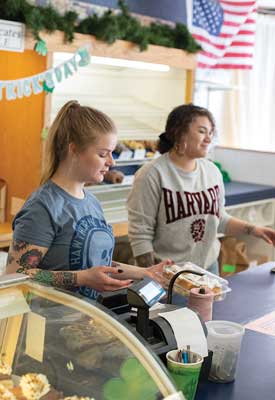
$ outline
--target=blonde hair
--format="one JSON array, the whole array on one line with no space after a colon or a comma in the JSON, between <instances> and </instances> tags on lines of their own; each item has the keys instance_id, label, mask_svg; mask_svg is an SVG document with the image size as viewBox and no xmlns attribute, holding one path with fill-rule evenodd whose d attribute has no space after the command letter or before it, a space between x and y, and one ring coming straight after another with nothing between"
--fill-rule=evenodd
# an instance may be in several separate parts
<instances>
[{"instance_id":1,"label":"blonde hair","mask_svg":"<svg viewBox=\"0 0 275 400\"><path fill-rule=\"evenodd\" d=\"M95 143L100 135L115 132L116 130L114 123L107 115L100 111L86 106L82 106L76 101L73 100L68 102L61 108L51 126L49 132L46 145L44 166L41 179L41 184L43 184L49 180L55 173L61 161L65 159L67 155L70 142L76 145L78 151L82 151L89 145Z\"/></svg>"}]
</instances>

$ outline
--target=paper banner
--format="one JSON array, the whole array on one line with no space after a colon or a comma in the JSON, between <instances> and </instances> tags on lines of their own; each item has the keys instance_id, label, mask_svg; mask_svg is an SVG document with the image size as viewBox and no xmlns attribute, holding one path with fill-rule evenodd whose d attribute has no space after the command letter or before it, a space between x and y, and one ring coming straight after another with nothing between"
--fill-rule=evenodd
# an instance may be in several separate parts
<instances>
[{"instance_id":1,"label":"paper banner","mask_svg":"<svg viewBox=\"0 0 275 400\"><path fill-rule=\"evenodd\" d=\"M63 80L68 78L78 71L78 67L84 67L90 63L90 53L88 47L80 47L70 59L55 67L41 73L31 76L15 80L4 80L0 81L0 101L5 97L8 100L15 100L31 96L32 94L36 95L44 91L43 85L46 85L48 89L53 89L57 83L59 83Z\"/></svg>"}]
</instances>

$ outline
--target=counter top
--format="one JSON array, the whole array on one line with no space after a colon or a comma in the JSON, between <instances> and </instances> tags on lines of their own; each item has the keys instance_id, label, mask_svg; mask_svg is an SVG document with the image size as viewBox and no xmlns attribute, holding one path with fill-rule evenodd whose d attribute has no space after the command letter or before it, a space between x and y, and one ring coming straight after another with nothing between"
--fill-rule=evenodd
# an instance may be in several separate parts
<instances>
[{"instance_id":1,"label":"counter top","mask_svg":"<svg viewBox=\"0 0 275 400\"><path fill-rule=\"evenodd\" d=\"M228 206L244 203L262 200L275 198L275 187L265 185L242 182L232 181L224 184L225 188L225 197L226 201L225 205Z\"/></svg>"},{"instance_id":2,"label":"counter top","mask_svg":"<svg viewBox=\"0 0 275 400\"><path fill-rule=\"evenodd\" d=\"M261 399L265 400L274 399L275 344L275 336L260 333L252 330L246 329L242 344L239 360L239 364L235 381L231 383L224 384L208 382L199 385L196 396L196 400L247 400L257 400ZM227 320L245 324L250 321L263 316L275 310L275 274L271 274L270 270L275 264L273 261L235 275L228 279L233 292L228 294L225 300L214 304L213 320Z\"/></svg>"}]
</instances>

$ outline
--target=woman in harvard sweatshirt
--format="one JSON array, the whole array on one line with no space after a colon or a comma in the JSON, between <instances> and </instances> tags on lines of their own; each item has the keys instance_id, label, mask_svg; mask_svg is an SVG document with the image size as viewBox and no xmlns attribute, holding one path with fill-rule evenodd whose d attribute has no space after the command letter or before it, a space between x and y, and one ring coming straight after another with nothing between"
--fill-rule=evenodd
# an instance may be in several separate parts
<instances>
[{"instance_id":1,"label":"woman in harvard sweatshirt","mask_svg":"<svg viewBox=\"0 0 275 400\"><path fill-rule=\"evenodd\" d=\"M214 163L205 158L209 147L215 135L215 125L213 117L208 110L191 104L178 106L169 114L166 124L165 132L160 135L159 145L160 157L142 167L136 175L134 184L128 199L129 229L129 238L134 255L139 266L147 267L154 264L160 259L172 258L177 265L189 261L218 274L218 265L217 260L221 244L217 238L217 232L231 235L246 234L261 238L270 244L275 245L275 231L269 228L258 227L241 220L232 217L227 214L224 207L225 199L222 175Z\"/></svg>"}]
</instances>

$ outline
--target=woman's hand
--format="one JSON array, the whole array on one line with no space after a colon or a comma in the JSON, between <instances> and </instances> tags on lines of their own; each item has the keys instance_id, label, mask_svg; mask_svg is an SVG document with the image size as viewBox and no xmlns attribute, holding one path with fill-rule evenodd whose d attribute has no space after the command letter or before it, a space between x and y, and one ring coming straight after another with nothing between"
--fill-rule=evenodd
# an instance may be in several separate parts
<instances>
[{"instance_id":1,"label":"woman's hand","mask_svg":"<svg viewBox=\"0 0 275 400\"><path fill-rule=\"evenodd\" d=\"M254 237L263 239L266 242L271 245L275 246L275 232L273 229L266 227L262 227L256 226L245 221L241 220L237 218L231 217L228 222L226 226L226 229L225 234L231 236L235 236L243 234L250 235L254 236Z\"/></svg>"},{"instance_id":2,"label":"woman's hand","mask_svg":"<svg viewBox=\"0 0 275 400\"><path fill-rule=\"evenodd\" d=\"M269 244L275 246L275 232L273 229L266 227L260 227L254 226L251 233L254 236L262 239Z\"/></svg>"},{"instance_id":3,"label":"woman's hand","mask_svg":"<svg viewBox=\"0 0 275 400\"><path fill-rule=\"evenodd\" d=\"M173 263L174 262L170 259L166 259L168 260L163 261L160 263L144 269L144 275L156 281L162 285L164 284L163 271L164 266L167 265L172 265Z\"/></svg>"},{"instance_id":4,"label":"woman's hand","mask_svg":"<svg viewBox=\"0 0 275 400\"><path fill-rule=\"evenodd\" d=\"M98 291L113 291L128 287L133 281L129 279L125 280L121 280L115 279L109 276L110 273L114 274L118 274L120 273L118 268L103 266L96 266L88 269L77 272L77 286L86 286L94 289Z\"/></svg>"}]
</instances>

